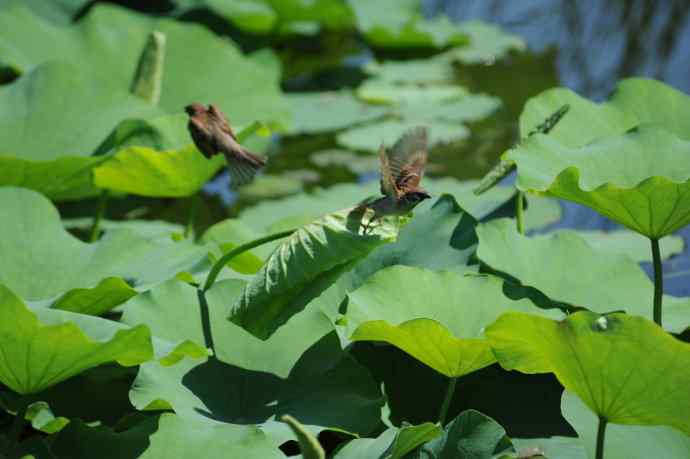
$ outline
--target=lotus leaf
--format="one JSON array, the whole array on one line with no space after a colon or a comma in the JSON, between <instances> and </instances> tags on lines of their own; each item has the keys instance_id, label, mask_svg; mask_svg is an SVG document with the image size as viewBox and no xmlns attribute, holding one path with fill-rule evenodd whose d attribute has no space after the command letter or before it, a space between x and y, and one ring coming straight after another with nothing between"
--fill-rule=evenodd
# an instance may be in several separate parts
<instances>
[{"instance_id":1,"label":"lotus leaf","mask_svg":"<svg viewBox=\"0 0 690 459\"><path fill-rule=\"evenodd\" d=\"M684 459L690 454L690 437L670 427L660 426L646 426L613 424L609 423L606 427L604 449L604 454L607 459L645 459L658 455L662 447L664 458L673 459ZM575 429L580 437L578 445L582 452L577 458L594 457L598 418L573 392L564 391L562 398L561 407L564 417Z\"/></svg>"},{"instance_id":2,"label":"lotus leaf","mask_svg":"<svg viewBox=\"0 0 690 459\"><path fill-rule=\"evenodd\" d=\"M402 266L394 266L382 270L370 277L356 290L350 293L347 314L347 328L352 332L352 341L381 341L390 343L448 377L458 377L492 364L495 360L488 340L482 338L484 328L492 323L505 311L540 311L528 300L513 301L502 294L502 281L496 278L468 277L451 272L435 272L424 269ZM544 314L551 317L563 317L559 311L551 311Z\"/></svg>"},{"instance_id":3,"label":"lotus leaf","mask_svg":"<svg viewBox=\"0 0 690 459\"><path fill-rule=\"evenodd\" d=\"M477 252L478 257L494 270L502 272L520 281L523 285L537 289L555 302L564 302L572 306L583 307L602 313L619 310L652 318L651 299L653 295L653 285L641 267L628 256L611 251L604 257L574 232L560 232L550 235L527 237L520 235L515 231L513 222L503 219L480 225L477 230L480 243ZM670 330L679 332L690 326L690 301L665 295L664 300L666 317L665 326ZM549 265L549 269L542 268Z\"/></svg>"},{"instance_id":4,"label":"lotus leaf","mask_svg":"<svg viewBox=\"0 0 690 459\"><path fill-rule=\"evenodd\" d=\"M3 384L19 394L27 394L39 392L80 373L85 370L107 362L115 362L127 366L136 365L151 359L153 354L149 330L144 326L124 329L109 321L95 318L83 328L43 310L42 315L43 323L11 290L0 284L0 335L2 339L0 346L3 358L0 367L0 379ZM46 323L48 317L54 320Z\"/></svg>"},{"instance_id":5,"label":"lotus leaf","mask_svg":"<svg viewBox=\"0 0 690 459\"><path fill-rule=\"evenodd\" d=\"M630 425L667 425L686 433L690 433L690 420L687 416L690 406L690 394L680 389L690 383L690 345L674 338L649 320L620 313L602 315L587 311L581 311L570 315L560 322L523 313L506 313L485 330L496 357L502 367L530 374L553 372L566 389L575 393L595 414L611 423Z\"/></svg>"}]
</instances>

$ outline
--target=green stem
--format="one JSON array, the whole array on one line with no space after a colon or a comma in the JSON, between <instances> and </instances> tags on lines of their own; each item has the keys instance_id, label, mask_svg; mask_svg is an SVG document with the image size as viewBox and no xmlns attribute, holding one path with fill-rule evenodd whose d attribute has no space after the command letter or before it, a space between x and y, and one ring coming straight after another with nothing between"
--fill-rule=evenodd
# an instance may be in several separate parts
<instances>
[{"instance_id":1,"label":"green stem","mask_svg":"<svg viewBox=\"0 0 690 459\"><path fill-rule=\"evenodd\" d=\"M517 191L516 200L516 215L517 229L520 234L525 234L524 217L524 193L521 191Z\"/></svg>"},{"instance_id":2,"label":"green stem","mask_svg":"<svg viewBox=\"0 0 690 459\"><path fill-rule=\"evenodd\" d=\"M98 203L91 230L89 241L94 242L98 239L100 232L100 227L101 221L104 217L107 206L108 196L108 190L103 190L100 195Z\"/></svg>"},{"instance_id":3,"label":"green stem","mask_svg":"<svg viewBox=\"0 0 690 459\"><path fill-rule=\"evenodd\" d=\"M595 459L604 459L604 447L605 433L607 422L606 418L602 417L599 417L598 429L597 433L596 444L596 450Z\"/></svg>"},{"instance_id":4,"label":"green stem","mask_svg":"<svg viewBox=\"0 0 690 459\"><path fill-rule=\"evenodd\" d=\"M289 236L297 230L295 229L288 230L272 234L266 236L249 242L236 247L225 254L218 260L214 264L206 279L203 289L204 292L211 288L220 272L227 263L237 256L256 247L278 239L284 238Z\"/></svg>"},{"instance_id":5,"label":"green stem","mask_svg":"<svg viewBox=\"0 0 690 459\"><path fill-rule=\"evenodd\" d=\"M662 311L663 289L663 270L660 253L659 242L659 238L650 238L651 244L653 260L654 276L654 292L653 315L654 322L661 326L662 326Z\"/></svg>"},{"instance_id":6,"label":"green stem","mask_svg":"<svg viewBox=\"0 0 690 459\"><path fill-rule=\"evenodd\" d=\"M9 456L12 457L12 454L16 448L20 441L20 437L23 431L26 424L26 420L25 420L27 408L26 404L22 403L22 404L18 410L9 431L8 436L9 441L8 450Z\"/></svg>"},{"instance_id":7,"label":"green stem","mask_svg":"<svg viewBox=\"0 0 690 459\"><path fill-rule=\"evenodd\" d=\"M449 382L445 396L440 409L439 418L438 423L444 425L450 404L454 394L458 378L451 378Z\"/></svg>"},{"instance_id":8,"label":"green stem","mask_svg":"<svg viewBox=\"0 0 690 459\"><path fill-rule=\"evenodd\" d=\"M199 195L195 195L191 197L191 201L190 206L188 218L185 228L184 233L184 238L187 239L194 235L194 226L198 212L200 197Z\"/></svg>"}]
</instances>

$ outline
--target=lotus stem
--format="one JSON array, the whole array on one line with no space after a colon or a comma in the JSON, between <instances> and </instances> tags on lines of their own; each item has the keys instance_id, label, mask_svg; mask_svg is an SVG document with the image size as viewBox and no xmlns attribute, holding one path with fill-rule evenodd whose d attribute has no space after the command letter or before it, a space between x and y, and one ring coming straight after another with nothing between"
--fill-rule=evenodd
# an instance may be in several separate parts
<instances>
[{"instance_id":1,"label":"lotus stem","mask_svg":"<svg viewBox=\"0 0 690 459\"><path fill-rule=\"evenodd\" d=\"M138 64L135 76L132 82L131 93L145 100L152 105L157 105L160 99L163 73L163 68L165 52L166 35L157 31L152 31L149 36L146 44L141 54Z\"/></svg>"},{"instance_id":2,"label":"lotus stem","mask_svg":"<svg viewBox=\"0 0 690 459\"><path fill-rule=\"evenodd\" d=\"M275 240L287 237L294 233L297 229L291 229L282 232L274 233L258 239L249 242L236 247L225 254L218 260L214 264L206 279L203 289L204 292L211 288L220 272L227 263L237 256L247 251L259 246Z\"/></svg>"},{"instance_id":3,"label":"lotus stem","mask_svg":"<svg viewBox=\"0 0 690 459\"><path fill-rule=\"evenodd\" d=\"M524 193L518 190L516 194L516 218L517 230L521 235L525 235L524 212Z\"/></svg>"},{"instance_id":4,"label":"lotus stem","mask_svg":"<svg viewBox=\"0 0 690 459\"><path fill-rule=\"evenodd\" d=\"M607 419L600 416L599 419L597 434L596 443L596 450L595 459L604 459L604 448L605 432L607 423Z\"/></svg>"},{"instance_id":5,"label":"lotus stem","mask_svg":"<svg viewBox=\"0 0 690 459\"><path fill-rule=\"evenodd\" d=\"M450 379L444 399L442 403L440 411L438 420L439 424L444 425L448 412L455 390L457 382L457 377L450 378Z\"/></svg>"},{"instance_id":6,"label":"lotus stem","mask_svg":"<svg viewBox=\"0 0 690 459\"><path fill-rule=\"evenodd\" d=\"M204 336L204 344L207 349L211 349L212 353L212 358L216 358L215 346L212 333L210 322L210 314L208 304L205 296L205 292L201 290L197 289L201 320L203 336Z\"/></svg>"},{"instance_id":7,"label":"lotus stem","mask_svg":"<svg viewBox=\"0 0 690 459\"><path fill-rule=\"evenodd\" d=\"M650 238L653 259L654 279L654 292L653 315L654 322L660 326L662 326L662 312L663 290L663 267L661 262L661 258L658 238Z\"/></svg>"},{"instance_id":8,"label":"lotus stem","mask_svg":"<svg viewBox=\"0 0 690 459\"><path fill-rule=\"evenodd\" d=\"M89 239L90 242L94 242L98 239L100 232L100 225L105 213L107 207L108 195L108 190L103 190L100 195L95 215L94 216L93 222Z\"/></svg>"}]
</instances>

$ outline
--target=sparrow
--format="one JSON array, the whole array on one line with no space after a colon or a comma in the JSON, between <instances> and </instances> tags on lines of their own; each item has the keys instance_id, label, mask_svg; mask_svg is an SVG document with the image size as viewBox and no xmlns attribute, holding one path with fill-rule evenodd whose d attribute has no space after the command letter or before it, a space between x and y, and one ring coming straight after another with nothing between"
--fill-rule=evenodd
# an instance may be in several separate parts
<instances>
[{"instance_id":1,"label":"sparrow","mask_svg":"<svg viewBox=\"0 0 690 459\"><path fill-rule=\"evenodd\" d=\"M188 129L197 148L207 159L219 153L224 153L231 178L231 185L235 187L245 184L251 181L259 169L266 165L266 160L250 152L240 145L235 134L223 112L215 104L210 104L207 110L201 103L191 103L184 108L189 117Z\"/></svg>"},{"instance_id":2,"label":"sparrow","mask_svg":"<svg viewBox=\"0 0 690 459\"><path fill-rule=\"evenodd\" d=\"M427 130L422 127L416 127L409 130L396 142L390 151L382 144L379 149L379 154L381 170L380 191L384 196L371 202L362 204L361 207L365 207L374 211L374 215L370 218L364 229L365 234L373 222L389 215L400 216L410 213L420 202L432 196L420 186L427 160Z\"/></svg>"}]
</instances>

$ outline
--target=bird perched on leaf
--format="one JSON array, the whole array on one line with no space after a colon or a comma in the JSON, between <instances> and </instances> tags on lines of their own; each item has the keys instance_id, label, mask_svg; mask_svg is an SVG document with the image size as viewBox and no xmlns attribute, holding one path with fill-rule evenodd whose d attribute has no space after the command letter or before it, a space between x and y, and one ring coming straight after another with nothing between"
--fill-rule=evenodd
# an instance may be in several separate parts
<instances>
[{"instance_id":1,"label":"bird perched on leaf","mask_svg":"<svg viewBox=\"0 0 690 459\"><path fill-rule=\"evenodd\" d=\"M207 110L201 103L193 103L185 107L185 111L189 116L188 129L195 144L199 150L205 157L210 158L219 153L223 153L227 161L227 166L232 180L231 185L235 187L247 183L252 180L255 175L266 163L264 159L250 152L240 145L235 134L225 116L216 105L210 104Z\"/></svg>"},{"instance_id":2,"label":"bird perched on leaf","mask_svg":"<svg viewBox=\"0 0 690 459\"><path fill-rule=\"evenodd\" d=\"M369 220L365 227L365 233L373 222L383 217L391 215L400 216L410 213L420 202L431 197L420 185L424 172L427 160L427 130L421 126L409 130L398 140L389 151L382 144L379 150L381 168L381 192L384 196L372 202L366 203L359 206L373 210L374 214Z\"/></svg>"}]
</instances>

